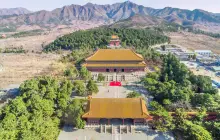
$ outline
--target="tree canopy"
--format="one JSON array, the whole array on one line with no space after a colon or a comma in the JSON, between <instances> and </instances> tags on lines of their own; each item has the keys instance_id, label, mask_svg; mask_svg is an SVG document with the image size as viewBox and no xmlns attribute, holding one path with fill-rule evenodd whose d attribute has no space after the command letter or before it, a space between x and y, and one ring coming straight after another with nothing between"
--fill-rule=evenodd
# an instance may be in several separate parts
<instances>
[{"instance_id":1,"label":"tree canopy","mask_svg":"<svg viewBox=\"0 0 220 140\"><path fill-rule=\"evenodd\" d=\"M48 52L53 51L60 50L58 49L70 50L89 49L104 48L108 45L112 35L114 34L119 36L122 45L124 46L128 46L138 48L147 48L150 46L167 42L169 42L170 39L166 36L161 33L162 32L157 32L153 30L147 29L130 29L120 28L122 29L116 28L95 28L97 29L93 29L85 31L77 31L59 38L44 48L44 51Z\"/></svg>"},{"instance_id":2,"label":"tree canopy","mask_svg":"<svg viewBox=\"0 0 220 140\"><path fill-rule=\"evenodd\" d=\"M137 92L130 92L129 94L128 92L127 98L137 98L141 96L141 94Z\"/></svg>"},{"instance_id":3,"label":"tree canopy","mask_svg":"<svg viewBox=\"0 0 220 140\"><path fill-rule=\"evenodd\" d=\"M151 105L152 111L151 109L150 114L156 116L156 118L154 118L153 123L154 127L156 127L156 129L161 131L164 132L169 131L167 130L171 130L175 127L174 126L172 122L172 118L171 115L167 112L165 108L158 103L154 101L152 103L151 101Z\"/></svg>"},{"instance_id":4,"label":"tree canopy","mask_svg":"<svg viewBox=\"0 0 220 140\"><path fill-rule=\"evenodd\" d=\"M95 94L99 92L98 88L96 84L93 80L89 80L86 87L87 89L88 94L91 95L94 93L95 93Z\"/></svg>"},{"instance_id":5,"label":"tree canopy","mask_svg":"<svg viewBox=\"0 0 220 140\"><path fill-rule=\"evenodd\" d=\"M80 96L85 96L86 94L86 89L85 85L83 81L75 81L73 82L74 88L74 89L77 95Z\"/></svg>"},{"instance_id":6,"label":"tree canopy","mask_svg":"<svg viewBox=\"0 0 220 140\"><path fill-rule=\"evenodd\" d=\"M81 79L86 80L87 80L91 79L92 75L91 77L91 72L89 71L88 70L86 67L82 67L80 70L80 75Z\"/></svg>"},{"instance_id":7,"label":"tree canopy","mask_svg":"<svg viewBox=\"0 0 220 140\"><path fill-rule=\"evenodd\" d=\"M185 65L180 63L180 61L174 56L170 54L169 55L163 57L163 62L161 71L147 74L145 78L142 79L142 83L146 86L145 87L150 93L154 98L157 101L162 104L163 104L164 99L167 99L173 103L182 102L192 102L192 105L196 106L200 104L204 105L208 108L217 108L214 103L214 99L211 97L213 96L217 93L217 89L213 87L211 83L212 83L210 78L205 76L197 76L191 73ZM198 98L195 97L199 97L204 100L197 101ZM207 100L210 99L210 102L205 102L205 100ZM213 106L209 106L211 102ZM201 93L205 93L204 95Z\"/></svg>"},{"instance_id":8,"label":"tree canopy","mask_svg":"<svg viewBox=\"0 0 220 140\"><path fill-rule=\"evenodd\" d=\"M20 92L19 96L9 102L5 107L1 109L0 114L0 139L9 140L17 139L28 140L53 140L58 138L59 132L59 128L61 124L66 122L66 114L69 108L77 110L74 113L73 123L74 127L83 128L85 123L80 117L83 112L82 105L82 101L72 101L70 97L72 93L73 85L70 80L64 80L60 81L54 78L48 77L40 77L25 81L19 88ZM77 104L72 102L80 102Z\"/></svg>"}]
</instances>

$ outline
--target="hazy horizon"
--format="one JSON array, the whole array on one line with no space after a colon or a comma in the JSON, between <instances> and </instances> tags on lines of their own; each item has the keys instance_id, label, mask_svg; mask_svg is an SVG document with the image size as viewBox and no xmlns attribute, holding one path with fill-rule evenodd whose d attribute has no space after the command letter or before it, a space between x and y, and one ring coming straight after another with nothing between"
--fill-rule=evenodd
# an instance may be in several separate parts
<instances>
[{"instance_id":1,"label":"hazy horizon","mask_svg":"<svg viewBox=\"0 0 220 140\"><path fill-rule=\"evenodd\" d=\"M56 8L60 8L66 5L76 4L80 5L84 5L89 2L96 4L112 4L120 2L126 2L123 0L104 0L106 1L100 0L80 0L82 1L74 0L40 0L36 1L22 0L15 0L17 1L12 0L8 0L6 1L0 0L1 2L0 8L11 8L22 7L32 11L47 10L51 11L52 10ZM152 8L159 9L166 7L170 7L184 9L192 10L196 9L200 9L211 12L216 13L220 13L220 1L218 0L191 0L177 1L179 0L130 0L130 1L143 6Z\"/></svg>"}]
</instances>

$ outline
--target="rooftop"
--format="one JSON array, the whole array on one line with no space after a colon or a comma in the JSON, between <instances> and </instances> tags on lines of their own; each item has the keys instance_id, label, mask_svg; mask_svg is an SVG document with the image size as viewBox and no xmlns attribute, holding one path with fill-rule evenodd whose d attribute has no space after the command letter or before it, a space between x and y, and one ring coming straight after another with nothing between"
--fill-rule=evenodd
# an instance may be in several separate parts
<instances>
[{"instance_id":1,"label":"rooftop","mask_svg":"<svg viewBox=\"0 0 220 140\"><path fill-rule=\"evenodd\" d=\"M87 112L81 117L84 118L107 118L105 119L112 118L145 118L149 117L149 114L144 101L140 98L91 98L88 105Z\"/></svg>"},{"instance_id":2,"label":"rooftop","mask_svg":"<svg viewBox=\"0 0 220 140\"><path fill-rule=\"evenodd\" d=\"M210 50L195 50L196 53L202 52L211 53L213 52Z\"/></svg>"},{"instance_id":3,"label":"rooftop","mask_svg":"<svg viewBox=\"0 0 220 140\"><path fill-rule=\"evenodd\" d=\"M142 62L138 63L134 63L130 64L126 63L121 64L115 63L110 63L100 64L96 64L84 63L83 66L88 67L145 67L146 65L146 63L145 62Z\"/></svg>"},{"instance_id":4,"label":"rooftop","mask_svg":"<svg viewBox=\"0 0 220 140\"><path fill-rule=\"evenodd\" d=\"M86 61L143 61L144 59L141 55L134 52L133 50L129 49L100 49L93 54L93 55L86 59Z\"/></svg>"},{"instance_id":5,"label":"rooftop","mask_svg":"<svg viewBox=\"0 0 220 140\"><path fill-rule=\"evenodd\" d=\"M220 67L218 66L213 66L213 68L212 66L213 70L218 71L220 71Z\"/></svg>"},{"instance_id":6,"label":"rooftop","mask_svg":"<svg viewBox=\"0 0 220 140\"><path fill-rule=\"evenodd\" d=\"M115 35L113 35L112 34L111 39L119 39L119 37Z\"/></svg>"}]
</instances>

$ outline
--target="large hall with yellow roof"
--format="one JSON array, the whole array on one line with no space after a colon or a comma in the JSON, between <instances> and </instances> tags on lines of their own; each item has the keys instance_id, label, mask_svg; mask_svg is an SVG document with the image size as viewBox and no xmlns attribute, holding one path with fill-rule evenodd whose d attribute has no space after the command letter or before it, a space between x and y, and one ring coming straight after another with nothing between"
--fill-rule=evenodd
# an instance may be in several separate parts
<instances>
[{"instance_id":1,"label":"large hall with yellow roof","mask_svg":"<svg viewBox=\"0 0 220 140\"><path fill-rule=\"evenodd\" d=\"M140 54L135 53L133 50L129 49L99 49L91 56L87 58L85 63L82 65L85 66L89 71L96 72L127 72L144 71L146 66L146 62L145 64L144 59Z\"/></svg>"},{"instance_id":2,"label":"large hall with yellow roof","mask_svg":"<svg viewBox=\"0 0 220 140\"><path fill-rule=\"evenodd\" d=\"M82 65L85 67L90 71L93 72L104 72L115 73L124 72L128 73L129 72L144 71L146 66L146 64L142 55L136 53L134 50L130 49L121 49L119 37L115 35L112 35L108 48L109 49L99 49L92 55L85 60L86 62Z\"/></svg>"},{"instance_id":3,"label":"large hall with yellow roof","mask_svg":"<svg viewBox=\"0 0 220 140\"><path fill-rule=\"evenodd\" d=\"M89 125L97 125L101 124L106 125L114 124L121 125L127 125L146 124L151 118L146 107L145 101L141 98L90 98L87 107L87 109L86 113L82 116L86 121L88 126Z\"/></svg>"}]
</instances>

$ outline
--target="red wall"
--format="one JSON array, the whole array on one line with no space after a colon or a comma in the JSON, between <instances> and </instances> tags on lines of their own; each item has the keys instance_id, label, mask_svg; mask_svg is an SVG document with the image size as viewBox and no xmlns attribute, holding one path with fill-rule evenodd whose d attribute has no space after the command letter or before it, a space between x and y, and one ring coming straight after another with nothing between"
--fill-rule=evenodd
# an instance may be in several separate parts
<instances>
[{"instance_id":1,"label":"red wall","mask_svg":"<svg viewBox=\"0 0 220 140\"><path fill-rule=\"evenodd\" d=\"M120 41L111 41L110 44L110 46L119 46L120 45Z\"/></svg>"}]
</instances>

